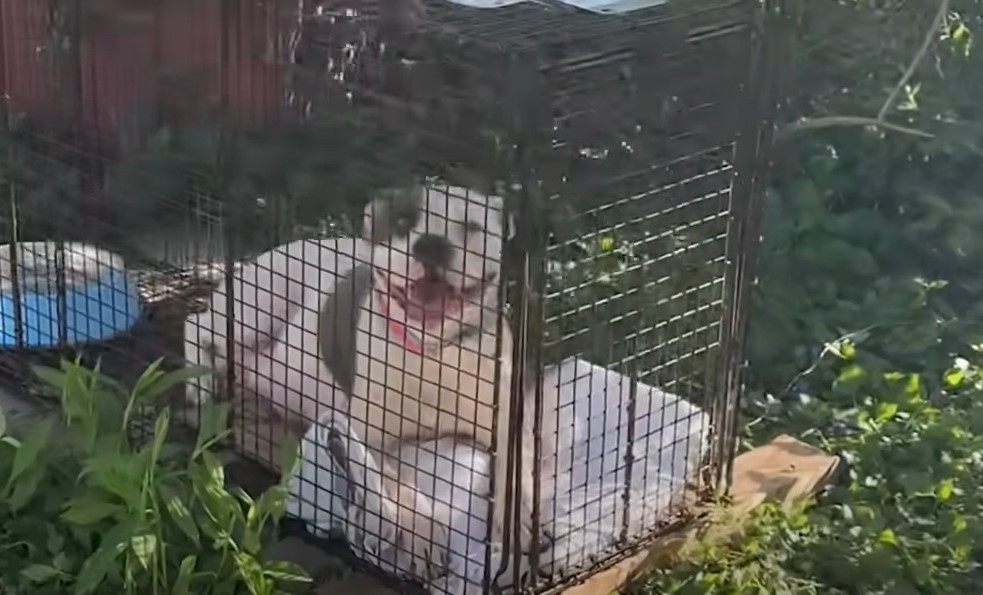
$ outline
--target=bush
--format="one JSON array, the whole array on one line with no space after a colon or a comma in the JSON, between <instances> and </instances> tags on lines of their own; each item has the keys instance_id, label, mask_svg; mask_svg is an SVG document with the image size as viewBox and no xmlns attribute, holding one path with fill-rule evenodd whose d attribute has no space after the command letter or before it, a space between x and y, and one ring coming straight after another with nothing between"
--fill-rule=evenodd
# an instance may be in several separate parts
<instances>
[{"instance_id":1,"label":"bush","mask_svg":"<svg viewBox=\"0 0 983 595\"><path fill-rule=\"evenodd\" d=\"M770 506L754 516L743 542L703 544L682 567L654 574L640 590L655 593L923 593L973 593L981 582L983 502L977 490L983 459L983 384L979 381L983 335L983 247L978 230L983 218L983 134L980 90L983 61L973 42L983 20L983 1L949 0L915 3L886 0L792 0L784 4L793 61L776 168L768 195L749 346L748 397L745 404L745 446L760 443L781 432L795 435L845 458L849 479L822 493L813 507L787 512Z\"/></svg>"},{"instance_id":2,"label":"bush","mask_svg":"<svg viewBox=\"0 0 983 595\"><path fill-rule=\"evenodd\" d=\"M852 344L843 343L836 357L837 378L826 391L779 408L766 419L764 425L807 436L830 451L840 453L848 466L848 480L830 489L816 508L787 511L769 505L752 517L747 535L737 544L704 543L684 566L654 574L645 585L649 593L770 593L959 594L972 592L983 580L980 562L980 544L983 539L983 497L978 488L983 466L983 374L978 364L960 359L933 384L916 373L872 372Z\"/></svg>"},{"instance_id":3,"label":"bush","mask_svg":"<svg viewBox=\"0 0 983 595\"><path fill-rule=\"evenodd\" d=\"M1 413L0 418L0 564L0 591L6 595L53 594L234 594L270 595L284 592L285 585L308 580L301 569L287 563L263 560L261 553L284 513L288 487L282 482L255 499L240 490L227 488L222 465L212 450L225 433L227 411L218 405L207 409L194 447L167 440L171 415L166 408L159 413L150 440L140 444L129 437L132 421L157 395L202 371L191 368L165 374L155 362L128 391L108 378L75 362L63 361L59 369L37 368L37 375L60 396L61 416L40 421L21 441L6 433Z\"/></svg>"}]
</instances>

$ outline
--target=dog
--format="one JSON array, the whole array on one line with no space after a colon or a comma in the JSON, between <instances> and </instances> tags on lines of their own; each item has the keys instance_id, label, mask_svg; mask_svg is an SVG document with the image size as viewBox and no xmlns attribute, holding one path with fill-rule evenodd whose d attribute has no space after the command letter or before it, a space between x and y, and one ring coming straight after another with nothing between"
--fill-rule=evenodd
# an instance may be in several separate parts
<instances>
[{"instance_id":1,"label":"dog","mask_svg":"<svg viewBox=\"0 0 983 595\"><path fill-rule=\"evenodd\" d=\"M520 489L518 547L525 550L531 541L532 441L531 415L523 416L520 456L523 471L519 477L509 477L506 451L511 427L512 336L501 316L501 253L515 225L506 225L503 200L460 187L419 185L378 196L365 207L362 239L328 242L297 242L264 254L236 275L232 342L226 340L228 297L222 288L213 295L210 311L189 318L186 328L185 359L212 369L217 374L188 384L188 399L198 403L224 377L231 360L237 384L271 402L284 417L308 424L331 411L344 411L367 445L383 453L396 453L403 442L458 437L495 451L492 539L500 542L510 524L505 504L517 481ZM397 522L403 542L415 561L414 571L421 579L435 576L444 565L446 532L416 490L416 474L401 473L398 465L383 465L387 490L397 501ZM350 345L339 344L333 339L350 335ZM348 353L347 364L331 360ZM353 285L361 285L361 295L352 295ZM230 342L237 353L226 353ZM355 273L363 282L352 283Z\"/></svg>"}]
</instances>

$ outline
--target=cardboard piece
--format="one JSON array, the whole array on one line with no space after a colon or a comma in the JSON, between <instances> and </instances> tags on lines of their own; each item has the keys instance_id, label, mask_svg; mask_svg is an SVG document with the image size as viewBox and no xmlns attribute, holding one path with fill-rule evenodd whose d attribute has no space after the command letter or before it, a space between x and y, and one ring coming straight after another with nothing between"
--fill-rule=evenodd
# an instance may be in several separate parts
<instances>
[{"instance_id":1,"label":"cardboard piece","mask_svg":"<svg viewBox=\"0 0 983 595\"><path fill-rule=\"evenodd\" d=\"M769 443L739 455L734 462L730 517L741 521L756 507L766 502L777 502L789 507L817 494L834 477L840 459L787 435L781 435ZM657 540L647 549L607 569L592 576L582 583L562 591L563 595L608 595L655 567L668 566L682 554L686 546L698 539L712 524L711 517L705 516L699 521ZM725 528L736 533L740 528L739 521Z\"/></svg>"}]
</instances>

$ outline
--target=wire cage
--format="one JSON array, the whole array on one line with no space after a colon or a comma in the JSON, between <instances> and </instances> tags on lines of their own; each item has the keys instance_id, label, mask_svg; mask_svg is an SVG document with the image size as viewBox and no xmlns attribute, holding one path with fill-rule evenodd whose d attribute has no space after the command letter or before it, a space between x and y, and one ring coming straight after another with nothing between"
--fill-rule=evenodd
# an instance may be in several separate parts
<instances>
[{"instance_id":1,"label":"wire cage","mask_svg":"<svg viewBox=\"0 0 983 595\"><path fill-rule=\"evenodd\" d=\"M761 182L775 96L774 62L765 25L775 7L755 0L542 1L413 0L380 2L293 0L49 0L9 0L0 5L5 210L0 265L0 362L7 391L32 392L29 363L77 353L125 383L161 356L166 366L203 365L212 371L165 399L193 429L206 401L228 401L233 411L231 450L274 473L291 473L290 514L309 533L346 542L357 559L443 594L554 590L594 573L690 518L699 503L726 487L736 437L745 321L757 235ZM284 444L302 445L298 469L281 469Z\"/></svg>"}]
</instances>

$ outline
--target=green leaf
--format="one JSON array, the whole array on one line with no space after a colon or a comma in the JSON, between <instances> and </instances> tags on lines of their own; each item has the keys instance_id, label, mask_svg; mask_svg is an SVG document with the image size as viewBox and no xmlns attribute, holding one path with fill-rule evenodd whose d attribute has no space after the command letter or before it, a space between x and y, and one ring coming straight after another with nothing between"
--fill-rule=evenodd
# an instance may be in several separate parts
<instances>
[{"instance_id":1,"label":"green leaf","mask_svg":"<svg viewBox=\"0 0 983 595\"><path fill-rule=\"evenodd\" d=\"M308 583L312 581L311 577L307 573L302 567L294 563L279 561L273 561L265 565L264 572L265 575L279 582L285 582Z\"/></svg>"},{"instance_id":2,"label":"green leaf","mask_svg":"<svg viewBox=\"0 0 983 595\"><path fill-rule=\"evenodd\" d=\"M224 486L215 482L215 476L206 470L204 466L192 463L188 470L189 475L195 495L202 504L207 517L211 521L211 525L199 523L200 528L215 539L223 539L236 517L242 514L241 508L237 500L226 491Z\"/></svg>"},{"instance_id":3,"label":"green leaf","mask_svg":"<svg viewBox=\"0 0 983 595\"><path fill-rule=\"evenodd\" d=\"M172 595L191 595L190 584L195 567L197 563L197 557L193 555L185 557L181 562L178 573L171 590Z\"/></svg>"},{"instance_id":4,"label":"green leaf","mask_svg":"<svg viewBox=\"0 0 983 595\"><path fill-rule=\"evenodd\" d=\"M876 420L879 422L885 422L893 419L898 412L899 408L898 404L890 402L880 402L877 407Z\"/></svg>"},{"instance_id":5,"label":"green leaf","mask_svg":"<svg viewBox=\"0 0 983 595\"><path fill-rule=\"evenodd\" d=\"M33 499L42 480L47 475L47 469L46 465L39 463L26 471L16 483L10 495L7 500L7 504L13 512L19 512Z\"/></svg>"},{"instance_id":6,"label":"green leaf","mask_svg":"<svg viewBox=\"0 0 983 595\"><path fill-rule=\"evenodd\" d=\"M159 369L164 358L159 358L148 365L132 387L129 402L139 405L148 388L154 385L164 374Z\"/></svg>"},{"instance_id":7,"label":"green leaf","mask_svg":"<svg viewBox=\"0 0 983 595\"><path fill-rule=\"evenodd\" d=\"M285 511L288 489L284 484L277 484L268 489L254 502L249 507L246 518L246 528L242 535L242 548L249 553L258 555L262 547L262 538L265 527L270 519L280 520Z\"/></svg>"},{"instance_id":8,"label":"green leaf","mask_svg":"<svg viewBox=\"0 0 983 595\"><path fill-rule=\"evenodd\" d=\"M282 481L287 484L298 471L301 463L301 455L300 442L292 437L285 437L281 445L281 465Z\"/></svg>"},{"instance_id":9,"label":"green leaf","mask_svg":"<svg viewBox=\"0 0 983 595\"><path fill-rule=\"evenodd\" d=\"M61 574L57 568L51 566L35 564L21 570L21 575L31 581L32 583L39 584L47 582Z\"/></svg>"},{"instance_id":10,"label":"green leaf","mask_svg":"<svg viewBox=\"0 0 983 595\"><path fill-rule=\"evenodd\" d=\"M151 446L151 459L149 462L151 466L156 465L160 457L161 449L166 439L169 427L169 417L170 413L169 409L165 408L161 412L156 420L153 440Z\"/></svg>"},{"instance_id":11,"label":"green leaf","mask_svg":"<svg viewBox=\"0 0 983 595\"><path fill-rule=\"evenodd\" d=\"M116 527L103 538L101 546L84 562L76 579L74 595L87 595L94 592L103 582L108 574L117 563L119 556L125 552L132 536L134 525L131 520Z\"/></svg>"},{"instance_id":12,"label":"green leaf","mask_svg":"<svg viewBox=\"0 0 983 595\"><path fill-rule=\"evenodd\" d=\"M254 499L244 490L239 486L231 486L230 490L232 494L238 498L244 505L250 506L254 504Z\"/></svg>"},{"instance_id":13,"label":"green leaf","mask_svg":"<svg viewBox=\"0 0 983 595\"><path fill-rule=\"evenodd\" d=\"M950 478L941 482L936 489L936 497L939 502L945 502L951 499L954 493L954 483Z\"/></svg>"},{"instance_id":14,"label":"green leaf","mask_svg":"<svg viewBox=\"0 0 983 595\"><path fill-rule=\"evenodd\" d=\"M224 467L215 455L210 452L206 451L201 454L202 460L214 486L225 486L225 472Z\"/></svg>"},{"instance_id":15,"label":"green leaf","mask_svg":"<svg viewBox=\"0 0 983 595\"><path fill-rule=\"evenodd\" d=\"M256 502L248 507L245 530L241 534L241 546L244 551L250 554L257 555L260 553L262 546L262 532L261 528L264 521L264 517L260 513Z\"/></svg>"},{"instance_id":16,"label":"green leaf","mask_svg":"<svg viewBox=\"0 0 983 595\"><path fill-rule=\"evenodd\" d=\"M893 530L889 529L884 529L878 536L878 542L884 545L897 546L898 544L896 536Z\"/></svg>"},{"instance_id":17,"label":"green leaf","mask_svg":"<svg viewBox=\"0 0 983 595\"><path fill-rule=\"evenodd\" d=\"M94 485L118 496L131 509L136 510L142 507L142 486L144 479L144 467L136 455L125 456L120 454L111 453L102 456L90 458L86 465L84 477L90 478Z\"/></svg>"},{"instance_id":18,"label":"green leaf","mask_svg":"<svg viewBox=\"0 0 983 595\"><path fill-rule=\"evenodd\" d=\"M268 581L261 566L254 557L243 552L236 552L234 557L239 574L249 591L251 595L266 595L269 591Z\"/></svg>"},{"instance_id":19,"label":"green leaf","mask_svg":"<svg viewBox=\"0 0 983 595\"><path fill-rule=\"evenodd\" d=\"M284 515L288 496L288 489L286 485L279 484L271 487L262 494L258 501L257 506L261 514L265 517L271 517L278 520Z\"/></svg>"},{"instance_id":20,"label":"green leaf","mask_svg":"<svg viewBox=\"0 0 983 595\"><path fill-rule=\"evenodd\" d=\"M154 555L157 549L157 537L151 533L146 533L134 536L131 540L130 546L140 563L145 569L149 569L151 565L151 559Z\"/></svg>"},{"instance_id":21,"label":"green leaf","mask_svg":"<svg viewBox=\"0 0 983 595\"><path fill-rule=\"evenodd\" d=\"M157 487L161 498L170 517L184 534L188 536L196 547L200 547L200 536L198 528L189 510L177 493L164 483L160 483Z\"/></svg>"},{"instance_id":22,"label":"green leaf","mask_svg":"<svg viewBox=\"0 0 983 595\"><path fill-rule=\"evenodd\" d=\"M202 366L188 366L165 373L159 370L162 360L158 359L149 366L137 381L132 392L134 402L141 404L155 399L177 385L192 379L201 377L210 373L209 369Z\"/></svg>"},{"instance_id":23,"label":"green leaf","mask_svg":"<svg viewBox=\"0 0 983 595\"><path fill-rule=\"evenodd\" d=\"M8 490L19 477L30 467L36 464L41 453L47 443L54 424L54 419L47 418L40 421L25 438L15 454L11 471L7 484Z\"/></svg>"},{"instance_id":24,"label":"green leaf","mask_svg":"<svg viewBox=\"0 0 983 595\"><path fill-rule=\"evenodd\" d=\"M201 451L208 449L223 436L228 432L228 421L229 407L227 403L216 403L210 400L203 408L199 431L194 451L194 457L200 456Z\"/></svg>"},{"instance_id":25,"label":"green leaf","mask_svg":"<svg viewBox=\"0 0 983 595\"><path fill-rule=\"evenodd\" d=\"M61 552L65 545L65 537L51 524L47 524L47 541L46 545L47 549L50 554L57 554Z\"/></svg>"},{"instance_id":26,"label":"green leaf","mask_svg":"<svg viewBox=\"0 0 983 595\"><path fill-rule=\"evenodd\" d=\"M60 370L42 367L34 367L35 374L45 382L58 389L62 410L69 426L78 426L84 441L84 447L88 452L98 432L97 417L94 413L94 399L92 394L96 381L93 373L81 366L80 361L61 360Z\"/></svg>"},{"instance_id":27,"label":"green leaf","mask_svg":"<svg viewBox=\"0 0 983 595\"><path fill-rule=\"evenodd\" d=\"M965 372L957 368L953 368L946 372L943 378L944 385L948 388L957 388L962 385L965 379Z\"/></svg>"},{"instance_id":28,"label":"green leaf","mask_svg":"<svg viewBox=\"0 0 983 595\"><path fill-rule=\"evenodd\" d=\"M922 385L921 376L917 374L909 374L907 380L905 390L906 394L913 400L917 400L921 398L922 394Z\"/></svg>"},{"instance_id":29,"label":"green leaf","mask_svg":"<svg viewBox=\"0 0 983 595\"><path fill-rule=\"evenodd\" d=\"M59 552L54 557L52 563L61 573L71 573L73 576L76 569L75 562L63 552Z\"/></svg>"},{"instance_id":30,"label":"green leaf","mask_svg":"<svg viewBox=\"0 0 983 595\"><path fill-rule=\"evenodd\" d=\"M97 523L123 510L123 507L115 503L98 499L94 495L82 498L74 499L69 502L64 512L62 513L61 518L68 522L80 525L89 525Z\"/></svg>"},{"instance_id":31,"label":"green leaf","mask_svg":"<svg viewBox=\"0 0 983 595\"><path fill-rule=\"evenodd\" d=\"M866 376L866 374L862 368L854 363L845 367L844 368L837 379L837 383L845 384L857 382L858 381ZM838 350L833 352L838 353Z\"/></svg>"},{"instance_id":32,"label":"green leaf","mask_svg":"<svg viewBox=\"0 0 983 595\"><path fill-rule=\"evenodd\" d=\"M54 389L57 389L59 396L63 391L67 374L60 370L45 366L33 366L33 373L45 384Z\"/></svg>"}]
</instances>

